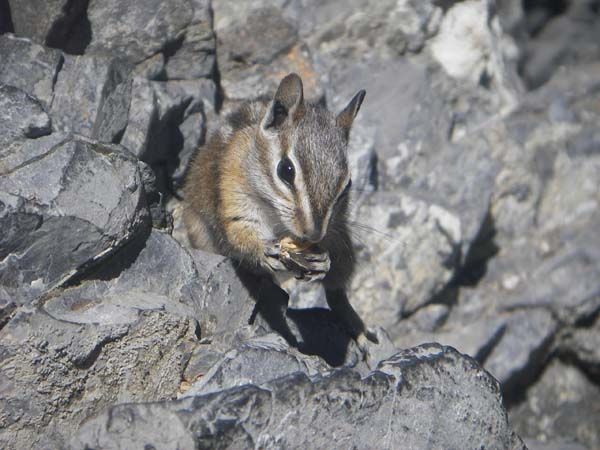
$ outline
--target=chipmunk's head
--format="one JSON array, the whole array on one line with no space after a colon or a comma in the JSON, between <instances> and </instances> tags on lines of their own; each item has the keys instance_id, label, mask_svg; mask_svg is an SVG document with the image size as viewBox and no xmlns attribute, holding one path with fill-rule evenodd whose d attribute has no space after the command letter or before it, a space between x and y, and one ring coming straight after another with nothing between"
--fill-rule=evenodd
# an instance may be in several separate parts
<instances>
[{"instance_id":1,"label":"chipmunk's head","mask_svg":"<svg viewBox=\"0 0 600 450\"><path fill-rule=\"evenodd\" d=\"M260 124L256 139L260 165L265 172L267 182L260 189L262 196L272 208L273 227L279 237L287 235L300 242L317 243L323 240L335 220L346 213L351 182L347 154L347 146L351 126L365 96L365 90L359 91L344 109L336 117L323 106L304 103L302 81L298 75L290 74L282 80L275 95L269 103Z\"/></svg>"}]
</instances>

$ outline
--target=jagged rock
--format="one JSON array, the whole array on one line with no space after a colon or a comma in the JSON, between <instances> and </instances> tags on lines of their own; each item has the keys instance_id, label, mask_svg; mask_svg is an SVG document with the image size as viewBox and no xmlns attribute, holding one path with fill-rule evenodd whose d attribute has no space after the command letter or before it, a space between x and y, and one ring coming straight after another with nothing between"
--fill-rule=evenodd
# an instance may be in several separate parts
<instances>
[{"instance_id":1,"label":"jagged rock","mask_svg":"<svg viewBox=\"0 0 600 450\"><path fill-rule=\"evenodd\" d=\"M69 320L54 317L40 309L21 309L1 331L1 374L3 425L0 435L0 445L5 448L20 448L30 446L41 448L63 448L82 418L118 401L144 401L173 398L179 386L181 373L187 359L186 343L196 338L194 322L157 310L131 310L121 319L115 310L112 316L118 322L102 323L102 315L85 315L86 299L70 304Z\"/></svg>"},{"instance_id":2,"label":"jagged rock","mask_svg":"<svg viewBox=\"0 0 600 450\"><path fill-rule=\"evenodd\" d=\"M52 101L55 81L63 62L63 56L59 51L45 48L27 39L14 37L12 34L0 35L0 59L3 63L0 67L0 82L20 89L39 100L48 112Z\"/></svg>"},{"instance_id":3,"label":"jagged rock","mask_svg":"<svg viewBox=\"0 0 600 450\"><path fill-rule=\"evenodd\" d=\"M118 142L117 138L126 128L130 101L131 80L129 76L132 67L124 61L108 56L66 56L64 64L56 82L54 96L51 109L51 113L57 128L68 131L73 132L106 142Z\"/></svg>"},{"instance_id":4,"label":"jagged rock","mask_svg":"<svg viewBox=\"0 0 600 450\"><path fill-rule=\"evenodd\" d=\"M155 0L141 4L133 2L91 0L87 10L87 16L91 30L91 39L85 52L120 54L134 64L139 63L161 52L168 57L175 53L175 58L172 63L166 62L166 72L170 71L177 77L192 78L200 74L211 74L214 61L211 28L212 24L208 0L194 0L190 2L178 0ZM183 67L180 59L193 52L200 60L195 59L192 67L189 60ZM178 51L183 51L182 55L177 55Z\"/></svg>"},{"instance_id":5,"label":"jagged rock","mask_svg":"<svg viewBox=\"0 0 600 450\"><path fill-rule=\"evenodd\" d=\"M213 109L215 94L215 84L209 80L198 80L157 82L136 78L133 80L132 95L128 123L121 140L121 144L127 147L143 161L152 165L162 161L178 167L179 151L185 146L197 148L204 134L204 111ZM188 119L198 128L198 133L188 131L189 126ZM185 136L177 127L182 127L186 132ZM171 172L176 169L172 167Z\"/></svg>"},{"instance_id":6,"label":"jagged rock","mask_svg":"<svg viewBox=\"0 0 600 450\"><path fill-rule=\"evenodd\" d=\"M192 447L210 448L217 445L223 448L235 448L251 446L297 448L372 448L374 442L383 442L392 447L415 449L428 445L437 448L492 448L523 449L523 444L510 429L502 406L497 383L471 360L450 349L434 344L399 353L380 364L379 369L363 379L355 372L345 369L311 379L300 373L277 379L258 386L248 385L171 402L117 405L85 423L71 442L71 448L102 448L113 449L144 445L160 446L165 448ZM445 407L449 402L454 405L451 412ZM128 433L121 433L126 422Z\"/></svg>"},{"instance_id":7,"label":"jagged rock","mask_svg":"<svg viewBox=\"0 0 600 450\"><path fill-rule=\"evenodd\" d=\"M126 150L116 146L111 146L55 133L48 136L13 143L2 156L3 175L0 179L1 218L3 232L0 268L1 283L16 303L24 303L61 284L122 245L138 233L147 222L147 216L140 173L135 160Z\"/></svg>"},{"instance_id":8,"label":"jagged rock","mask_svg":"<svg viewBox=\"0 0 600 450\"><path fill-rule=\"evenodd\" d=\"M166 77L171 80L188 79L211 78L214 74L216 64L215 39L212 20L211 2L207 0L195 0L194 5L194 16L190 24L186 28L183 34L175 44L175 52L169 48L165 69Z\"/></svg>"},{"instance_id":9,"label":"jagged rock","mask_svg":"<svg viewBox=\"0 0 600 450\"><path fill-rule=\"evenodd\" d=\"M445 325L432 330L423 330L418 327L418 315L423 310L419 310L414 317L400 322L390 329L390 335L395 345L399 348L410 348L424 342L439 342L454 347L459 351L472 357L483 365L490 352L502 337L506 330L506 318L500 317L491 318L486 317L466 322L462 322L450 317ZM429 305L425 309L435 305Z\"/></svg>"},{"instance_id":10,"label":"jagged rock","mask_svg":"<svg viewBox=\"0 0 600 450\"><path fill-rule=\"evenodd\" d=\"M538 2L525 3L520 20L515 20L518 16L513 19L519 26L514 32L518 42L522 49L521 70L523 78L531 89L535 89L549 80L561 65L574 65L598 60L600 56L599 34L600 12L599 3L595 0L587 2L567 1L554 3Z\"/></svg>"},{"instance_id":11,"label":"jagged rock","mask_svg":"<svg viewBox=\"0 0 600 450\"><path fill-rule=\"evenodd\" d=\"M197 319L206 291L194 265L203 259L199 256L195 259L171 237L153 230L148 237L140 236L103 263L81 284L58 293L46 300L41 308L20 309L0 332L0 385L3 391L2 407L6 421L0 436L1 447L22 447L26 446L64 448L64 443L82 418L118 401L147 401L173 398L178 390L188 361L197 343L200 331ZM227 302L226 291L216 291L216 298Z\"/></svg>"},{"instance_id":12,"label":"jagged rock","mask_svg":"<svg viewBox=\"0 0 600 450\"><path fill-rule=\"evenodd\" d=\"M600 431L598 427L598 413L595 407L600 401L600 388L589 380L576 367L565 365L555 358L546 368L539 381L527 391L526 398L511 410L510 420L521 435L544 442L560 439L567 440L573 440L586 448L593 449L600 447Z\"/></svg>"},{"instance_id":13,"label":"jagged rock","mask_svg":"<svg viewBox=\"0 0 600 450\"><path fill-rule=\"evenodd\" d=\"M584 325L567 331L558 345L560 352L574 358L589 374L592 377L600 378L600 323L599 314L594 323L589 326Z\"/></svg>"},{"instance_id":14,"label":"jagged rock","mask_svg":"<svg viewBox=\"0 0 600 450\"><path fill-rule=\"evenodd\" d=\"M50 118L39 102L20 89L0 83L0 118L2 119L0 123L0 155L5 161L0 170L4 176L12 168L10 162L5 160L15 158L11 151L12 148L10 144L16 141L20 142L29 138L34 139L51 133L51 122Z\"/></svg>"},{"instance_id":15,"label":"jagged rock","mask_svg":"<svg viewBox=\"0 0 600 450\"><path fill-rule=\"evenodd\" d=\"M53 46L58 43L64 44L65 39L71 30L74 21L78 19L85 10L86 2L74 2L67 0L34 0L30 1L8 0L14 31L18 36L27 37L41 44L46 45Z\"/></svg>"},{"instance_id":16,"label":"jagged rock","mask_svg":"<svg viewBox=\"0 0 600 450\"><path fill-rule=\"evenodd\" d=\"M424 202L399 192L374 193L360 207L355 219L360 262L351 287L353 303L370 321L387 327L396 323L401 316L413 312L426 303L449 282L459 262L459 249L462 237L460 219L440 206Z\"/></svg>"},{"instance_id":17,"label":"jagged rock","mask_svg":"<svg viewBox=\"0 0 600 450\"><path fill-rule=\"evenodd\" d=\"M276 90L280 80L288 73L295 72L301 76L304 83L305 97L314 100L323 98L323 91L316 74L310 49L298 39L298 26L286 17L281 9L267 1L234 5L220 0L213 2L216 17L215 30L217 37L217 54L220 66L221 84L226 98L238 100L258 97L271 94Z\"/></svg>"},{"instance_id":18,"label":"jagged rock","mask_svg":"<svg viewBox=\"0 0 600 450\"><path fill-rule=\"evenodd\" d=\"M504 392L512 392L527 385L543 367L552 344L557 325L551 314L544 309L517 312L510 316L506 323L506 329L502 337L492 350L485 362L484 367L501 382Z\"/></svg>"},{"instance_id":19,"label":"jagged rock","mask_svg":"<svg viewBox=\"0 0 600 450\"><path fill-rule=\"evenodd\" d=\"M185 393L185 397L202 395L234 387L252 384L257 385L298 372L302 372L310 376L326 373L331 369L323 360L315 356L307 356L289 347L283 338L275 334L267 334L259 337L252 338L245 341L239 346L229 351L217 362L210 369L206 374Z\"/></svg>"}]
</instances>

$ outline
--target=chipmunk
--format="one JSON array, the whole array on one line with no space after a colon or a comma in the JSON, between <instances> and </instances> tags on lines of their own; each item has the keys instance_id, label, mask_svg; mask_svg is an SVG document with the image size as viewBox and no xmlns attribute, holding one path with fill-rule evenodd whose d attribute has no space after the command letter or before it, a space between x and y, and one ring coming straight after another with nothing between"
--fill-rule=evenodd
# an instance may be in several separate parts
<instances>
[{"instance_id":1,"label":"chipmunk","mask_svg":"<svg viewBox=\"0 0 600 450\"><path fill-rule=\"evenodd\" d=\"M183 219L191 242L194 247L231 257L245 268L258 273L269 274L277 281L278 275L292 273L298 278L310 281L321 281L324 285L328 304L360 345L365 346L365 338L377 342L374 334L369 332L348 301L346 287L354 268L355 258L347 220L347 215L351 181L347 157L347 146L351 127L366 94L364 90L359 91L336 117L321 105L304 102L302 79L293 72L282 79L272 99L247 102L225 117L225 121L191 163L184 187Z\"/></svg>"}]
</instances>

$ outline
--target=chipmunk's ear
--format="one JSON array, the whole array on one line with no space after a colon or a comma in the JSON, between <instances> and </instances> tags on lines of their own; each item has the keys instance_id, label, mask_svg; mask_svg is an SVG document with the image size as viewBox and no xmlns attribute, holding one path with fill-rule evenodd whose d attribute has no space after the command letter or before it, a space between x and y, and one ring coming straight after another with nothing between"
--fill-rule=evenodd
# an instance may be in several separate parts
<instances>
[{"instance_id":1,"label":"chipmunk's ear","mask_svg":"<svg viewBox=\"0 0 600 450\"><path fill-rule=\"evenodd\" d=\"M288 120L299 120L304 111L303 86L301 79L297 74L291 73L282 79L275 95L269 105L262 123L263 129L275 128L279 127Z\"/></svg>"},{"instance_id":2,"label":"chipmunk's ear","mask_svg":"<svg viewBox=\"0 0 600 450\"><path fill-rule=\"evenodd\" d=\"M336 118L336 125L344 130L346 137L348 137L353 121L357 114L360 108L366 94L366 90L360 90L353 98L345 108L340 112Z\"/></svg>"}]
</instances>

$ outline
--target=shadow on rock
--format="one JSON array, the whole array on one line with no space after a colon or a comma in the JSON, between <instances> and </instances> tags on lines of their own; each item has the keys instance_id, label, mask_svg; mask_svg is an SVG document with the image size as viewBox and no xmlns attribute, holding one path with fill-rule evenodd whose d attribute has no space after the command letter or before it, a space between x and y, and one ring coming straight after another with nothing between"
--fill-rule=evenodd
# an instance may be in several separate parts
<instances>
[{"instance_id":1,"label":"shadow on rock","mask_svg":"<svg viewBox=\"0 0 600 450\"><path fill-rule=\"evenodd\" d=\"M256 303L253 313L249 320L249 323L264 321L266 326L281 335L289 344L305 354L321 356L330 366L338 367L346 363L352 339L344 330L332 311L324 308L294 309L288 309L289 295L266 277L258 277L242 269L237 269L236 271L240 279Z\"/></svg>"}]
</instances>

